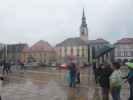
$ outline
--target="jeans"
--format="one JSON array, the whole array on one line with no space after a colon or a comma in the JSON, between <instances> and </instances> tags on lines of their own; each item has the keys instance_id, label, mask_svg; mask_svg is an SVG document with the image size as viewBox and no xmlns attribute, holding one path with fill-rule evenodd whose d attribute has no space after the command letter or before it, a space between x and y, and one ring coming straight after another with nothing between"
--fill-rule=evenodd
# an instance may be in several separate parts
<instances>
[{"instance_id":1,"label":"jeans","mask_svg":"<svg viewBox=\"0 0 133 100\"><path fill-rule=\"evenodd\" d=\"M70 81L69 86L75 88L76 84L75 81L75 77L71 77Z\"/></svg>"},{"instance_id":2,"label":"jeans","mask_svg":"<svg viewBox=\"0 0 133 100\"><path fill-rule=\"evenodd\" d=\"M130 84L130 96L128 100L133 100L133 84Z\"/></svg>"},{"instance_id":3,"label":"jeans","mask_svg":"<svg viewBox=\"0 0 133 100\"><path fill-rule=\"evenodd\" d=\"M119 86L117 87L113 87L111 92L113 100L121 100L120 97L120 93L121 87Z\"/></svg>"},{"instance_id":4,"label":"jeans","mask_svg":"<svg viewBox=\"0 0 133 100\"><path fill-rule=\"evenodd\" d=\"M101 89L102 91L102 100L109 100L109 88L102 87Z\"/></svg>"}]
</instances>

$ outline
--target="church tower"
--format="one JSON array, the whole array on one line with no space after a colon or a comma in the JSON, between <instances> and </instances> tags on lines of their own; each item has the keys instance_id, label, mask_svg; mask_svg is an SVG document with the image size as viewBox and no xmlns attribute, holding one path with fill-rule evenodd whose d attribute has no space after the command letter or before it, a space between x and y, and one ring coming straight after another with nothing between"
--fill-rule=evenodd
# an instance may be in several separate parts
<instances>
[{"instance_id":1,"label":"church tower","mask_svg":"<svg viewBox=\"0 0 133 100\"><path fill-rule=\"evenodd\" d=\"M82 22L80 28L80 39L81 39L86 42L88 41L88 30L86 20L84 9L83 9Z\"/></svg>"}]
</instances>

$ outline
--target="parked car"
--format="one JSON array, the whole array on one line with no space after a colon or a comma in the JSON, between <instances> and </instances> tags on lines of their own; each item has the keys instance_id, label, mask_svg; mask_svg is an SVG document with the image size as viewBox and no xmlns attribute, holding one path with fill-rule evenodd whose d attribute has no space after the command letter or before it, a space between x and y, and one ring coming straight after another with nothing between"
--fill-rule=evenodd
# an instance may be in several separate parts
<instances>
[{"instance_id":1,"label":"parked car","mask_svg":"<svg viewBox=\"0 0 133 100\"><path fill-rule=\"evenodd\" d=\"M61 69L67 69L68 65L67 67L67 64L63 63L64 64L60 64L59 67Z\"/></svg>"},{"instance_id":2,"label":"parked car","mask_svg":"<svg viewBox=\"0 0 133 100\"><path fill-rule=\"evenodd\" d=\"M32 62L24 64L25 67L35 67L40 66L40 63L38 62Z\"/></svg>"}]
</instances>

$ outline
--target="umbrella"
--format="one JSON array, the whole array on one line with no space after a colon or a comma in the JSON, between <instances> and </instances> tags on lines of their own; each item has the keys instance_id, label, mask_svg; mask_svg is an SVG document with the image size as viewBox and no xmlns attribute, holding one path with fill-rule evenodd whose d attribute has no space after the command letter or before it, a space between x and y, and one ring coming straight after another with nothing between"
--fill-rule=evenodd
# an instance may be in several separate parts
<instances>
[{"instance_id":1,"label":"umbrella","mask_svg":"<svg viewBox=\"0 0 133 100\"><path fill-rule=\"evenodd\" d=\"M129 62L126 63L126 64L129 68L133 68L133 63Z\"/></svg>"}]
</instances>

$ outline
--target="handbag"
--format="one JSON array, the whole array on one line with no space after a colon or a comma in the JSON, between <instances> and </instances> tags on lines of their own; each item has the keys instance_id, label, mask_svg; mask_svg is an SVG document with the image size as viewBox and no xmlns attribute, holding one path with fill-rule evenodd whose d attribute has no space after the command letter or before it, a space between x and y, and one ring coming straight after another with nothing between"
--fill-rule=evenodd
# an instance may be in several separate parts
<instances>
[{"instance_id":1,"label":"handbag","mask_svg":"<svg viewBox=\"0 0 133 100\"><path fill-rule=\"evenodd\" d=\"M66 74L66 78L69 83L71 79L70 74L70 70L68 70Z\"/></svg>"}]
</instances>

